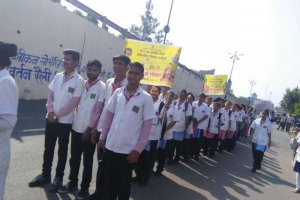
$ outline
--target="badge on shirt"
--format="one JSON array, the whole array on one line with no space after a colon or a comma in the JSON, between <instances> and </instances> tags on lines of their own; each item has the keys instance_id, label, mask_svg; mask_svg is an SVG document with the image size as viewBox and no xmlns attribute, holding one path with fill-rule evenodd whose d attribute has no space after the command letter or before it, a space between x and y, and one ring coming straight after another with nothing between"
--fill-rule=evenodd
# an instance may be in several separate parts
<instances>
[{"instance_id":1,"label":"badge on shirt","mask_svg":"<svg viewBox=\"0 0 300 200\"><path fill-rule=\"evenodd\" d=\"M134 105L132 109L133 112L138 113L139 111L139 107Z\"/></svg>"},{"instance_id":2,"label":"badge on shirt","mask_svg":"<svg viewBox=\"0 0 300 200\"><path fill-rule=\"evenodd\" d=\"M92 93L90 96L91 99L95 99L96 98L96 94Z\"/></svg>"},{"instance_id":3,"label":"badge on shirt","mask_svg":"<svg viewBox=\"0 0 300 200\"><path fill-rule=\"evenodd\" d=\"M71 87L69 87L68 90L68 92L73 93L74 93L75 89Z\"/></svg>"}]
</instances>

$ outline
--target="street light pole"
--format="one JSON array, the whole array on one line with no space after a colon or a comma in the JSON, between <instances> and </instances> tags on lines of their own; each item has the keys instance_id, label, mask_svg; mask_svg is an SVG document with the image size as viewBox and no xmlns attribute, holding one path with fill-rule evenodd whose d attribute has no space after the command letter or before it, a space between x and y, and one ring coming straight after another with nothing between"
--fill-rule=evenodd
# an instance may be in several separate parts
<instances>
[{"instance_id":1,"label":"street light pole","mask_svg":"<svg viewBox=\"0 0 300 200\"><path fill-rule=\"evenodd\" d=\"M165 33L165 34L163 42L163 44L165 44L167 35L169 33L170 29L169 24L172 11L173 4L174 0L172 0L170 9L169 14L168 21L166 27L165 25L163 29Z\"/></svg>"},{"instance_id":2,"label":"street light pole","mask_svg":"<svg viewBox=\"0 0 300 200\"><path fill-rule=\"evenodd\" d=\"M253 79L252 81L249 81L251 86L250 88L249 101L249 106L251 103L251 98L253 86L257 84L256 83Z\"/></svg>"},{"instance_id":3,"label":"street light pole","mask_svg":"<svg viewBox=\"0 0 300 200\"><path fill-rule=\"evenodd\" d=\"M239 56L243 56L243 54L237 54L237 52L234 53L236 54L229 53L227 53L231 55L230 58L231 59L233 60L232 67L231 66L231 71L229 79L230 81L231 79L234 66L236 60L240 60Z\"/></svg>"}]
</instances>

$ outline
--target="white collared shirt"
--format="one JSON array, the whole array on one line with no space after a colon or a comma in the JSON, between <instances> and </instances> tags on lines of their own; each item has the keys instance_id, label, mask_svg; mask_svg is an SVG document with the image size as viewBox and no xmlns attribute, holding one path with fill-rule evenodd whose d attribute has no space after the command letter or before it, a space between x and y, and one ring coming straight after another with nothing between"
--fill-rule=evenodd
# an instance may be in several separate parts
<instances>
[{"instance_id":1,"label":"white collared shirt","mask_svg":"<svg viewBox=\"0 0 300 200\"><path fill-rule=\"evenodd\" d=\"M148 141L149 140L159 140L161 135L162 125L161 116L162 112L162 110L160 114L159 112L159 108L162 101L161 102L159 98L157 101L153 103L154 110L155 114L155 118L152 119L152 126Z\"/></svg>"},{"instance_id":2,"label":"white collared shirt","mask_svg":"<svg viewBox=\"0 0 300 200\"><path fill-rule=\"evenodd\" d=\"M17 86L13 78L9 73L7 69L4 69L0 71L0 96L1 94L0 101L0 115L5 114L13 115L17 115L17 110L19 98L19 95Z\"/></svg>"},{"instance_id":3,"label":"white collared shirt","mask_svg":"<svg viewBox=\"0 0 300 200\"><path fill-rule=\"evenodd\" d=\"M177 110L173 104L171 104L169 108L166 112L167 118L167 125L174 121L174 122L178 122L179 119L177 113L176 115ZM173 139L173 133L175 125L173 127L165 132L164 137L163 139L168 140ZM164 109L166 109L165 106Z\"/></svg>"},{"instance_id":4,"label":"white collared shirt","mask_svg":"<svg viewBox=\"0 0 300 200\"><path fill-rule=\"evenodd\" d=\"M190 104L185 101L180 104L179 105L179 101L176 101L176 105L174 105L175 109L177 110L176 115L178 115L178 122L176 122L174 129L175 132L184 132L185 128L185 117L190 116L192 116L192 106ZM186 102L187 104L187 109L185 108L186 106Z\"/></svg>"},{"instance_id":5,"label":"white collared shirt","mask_svg":"<svg viewBox=\"0 0 300 200\"><path fill-rule=\"evenodd\" d=\"M230 130L231 131L236 131L237 127L237 121L239 116L239 112L237 111L233 112L231 112L231 115L229 119L231 123Z\"/></svg>"},{"instance_id":6,"label":"white collared shirt","mask_svg":"<svg viewBox=\"0 0 300 200\"><path fill-rule=\"evenodd\" d=\"M112 86L114 82L115 78L110 78L112 79L108 79L105 84L105 92L104 107L101 115L98 122L97 127L97 131L100 132L102 128L104 118L106 111L106 107L108 104L108 102L113 94L113 86ZM126 76L122 83L120 88L121 88L126 86L128 82Z\"/></svg>"},{"instance_id":7,"label":"white collared shirt","mask_svg":"<svg viewBox=\"0 0 300 200\"><path fill-rule=\"evenodd\" d=\"M257 118L259 119L254 120L252 124L251 123L251 128L255 130L252 138L252 142L257 144L258 145L268 145L269 139L269 132L271 135L272 129L272 125L270 121L266 119L264 123L262 125L261 122L261 118Z\"/></svg>"},{"instance_id":8,"label":"white collared shirt","mask_svg":"<svg viewBox=\"0 0 300 200\"><path fill-rule=\"evenodd\" d=\"M210 122L209 125L208 131L214 134L218 134L219 132L218 127L217 127L219 123L219 112L216 113L212 112L211 113L209 119Z\"/></svg>"},{"instance_id":9,"label":"white collared shirt","mask_svg":"<svg viewBox=\"0 0 300 200\"><path fill-rule=\"evenodd\" d=\"M94 112L95 108L97 102L104 102L105 94L105 84L100 80L95 84L87 91L85 87L81 96L80 102L76 111L73 124L72 127L73 130L79 133L84 133L84 132L88 126L91 118Z\"/></svg>"},{"instance_id":10,"label":"white collared shirt","mask_svg":"<svg viewBox=\"0 0 300 200\"><path fill-rule=\"evenodd\" d=\"M229 110L227 110L224 108L222 108L220 112L222 113L221 118L221 123L223 124L220 128L220 130L227 131L229 126Z\"/></svg>"},{"instance_id":11,"label":"white collared shirt","mask_svg":"<svg viewBox=\"0 0 300 200\"><path fill-rule=\"evenodd\" d=\"M207 118L203 121L198 124L197 128L200 129L206 130L208 125L210 113L211 113L211 109L206 105L208 104L203 103L200 105L199 106L198 102L193 102L193 106L195 107L194 114L194 118L195 118L199 121L201 119L205 116L207 116Z\"/></svg>"},{"instance_id":12,"label":"white collared shirt","mask_svg":"<svg viewBox=\"0 0 300 200\"><path fill-rule=\"evenodd\" d=\"M152 98L146 91L139 87L135 94L130 98L128 102L124 94L125 86L116 90L108 103L107 110L115 114L107 136L105 147L113 152L127 154L131 152L136 146L138 142L140 136L142 132L142 126L144 121L155 118L155 115L153 107L153 102Z\"/></svg>"},{"instance_id":13,"label":"white collared shirt","mask_svg":"<svg viewBox=\"0 0 300 200\"><path fill-rule=\"evenodd\" d=\"M74 97L80 97L82 93L84 86L84 80L75 70L75 73L71 76L73 77L69 79L64 83L63 84L64 76L64 72L59 72L61 73L56 74L54 78L49 85L48 88L54 92L53 110L55 114L56 113L63 107ZM74 114L75 108L73 112L72 110L71 112L64 116L59 117L58 121L61 123L69 124L73 123L74 118Z\"/></svg>"}]
</instances>

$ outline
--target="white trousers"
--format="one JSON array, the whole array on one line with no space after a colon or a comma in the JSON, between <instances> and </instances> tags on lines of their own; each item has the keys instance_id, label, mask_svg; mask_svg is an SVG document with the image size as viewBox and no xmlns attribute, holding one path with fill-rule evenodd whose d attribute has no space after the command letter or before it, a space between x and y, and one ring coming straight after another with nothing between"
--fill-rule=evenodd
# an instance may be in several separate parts
<instances>
[{"instance_id":1,"label":"white trousers","mask_svg":"<svg viewBox=\"0 0 300 200\"><path fill-rule=\"evenodd\" d=\"M0 200L4 200L4 195L5 185L6 181L7 173L0 173Z\"/></svg>"},{"instance_id":2,"label":"white trousers","mask_svg":"<svg viewBox=\"0 0 300 200\"><path fill-rule=\"evenodd\" d=\"M296 173L296 188L299 189L300 189L300 173Z\"/></svg>"}]
</instances>

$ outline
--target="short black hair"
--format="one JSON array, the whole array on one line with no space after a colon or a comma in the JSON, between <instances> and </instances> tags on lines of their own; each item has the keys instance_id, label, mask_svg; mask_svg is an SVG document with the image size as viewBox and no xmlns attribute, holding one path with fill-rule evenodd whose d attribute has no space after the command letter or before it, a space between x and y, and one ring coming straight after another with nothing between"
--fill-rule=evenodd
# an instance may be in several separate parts
<instances>
[{"instance_id":1,"label":"short black hair","mask_svg":"<svg viewBox=\"0 0 300 200\"><path fill-rule=\"evenodd\" d=\"M79 62L80 58L80 53L78 51L70 49L67 49L63 51L63 54L66 55L71 55L73 59L73 61L75 61Z\"/></svg>"},{"instance_id":2,"label":"short black hair","mask_svg":"<svg viewBox=\"0 0 300 200\"><path fill-rule=\"evenodd\" d=\"M96 59L95 59L88 61L87 66L87 67L91 66L95 66L100 70L101 70L102 66L101 62Z\"/></svg>"},{"instance_id":3,"label":"short black hair","mask_svg":"<svg viewBox=\"0 0 300 200\"><path fill-rule=\"evenodd\" d=\"M200 92L199 97L201 96L206 97L205 93L201 93Z\"/></svg>"},{"instance_id":4,"label":"short black hair","mask_svg":"<svg viewBox=\"0 0 300 200\"><path fill-rule=\"evenodd\" d=\"M144 67L141 63L137 62L133 62L129 64L131 66L129 67L134 67L138 68L141 72L143 75L144 73ZM128 58L127 56L126 58Z\"/></svg>"},{"instance_id":5,"label":"short black hair","mask_svg":"<svg viewBox=\"0 0 300 200\"><path fill-rule=\"evenodd\" d=\"M10 61L9 57L13 57L17 55L17 46L14 44L5 43L0 41L0 66L2 66L7 67L11 65L11 59Z\"/></svg>"},{"instance_id":6,"label":"short black hair","mask_svg":"<svg viewBox=\"0 0 300 200\"><path fill-rule=\"evenodd\" d=\"M156 88L159 90L159 94L161 91L161 87L160 86L152 85L151 88L155 87Z\"/></svg>"},{"instance_id":7,"label":"short black hair","mask_svg":"<svg viewBox=\"0 0 300 200\"><path fill-rule=\"evenodd\" d=\"M128 56L122 55L117 55L113 57L113 61L117 60L121 60L125 63L126 67L131 61L130 58L126 57Z\"/></svg>"}]
</instances>

